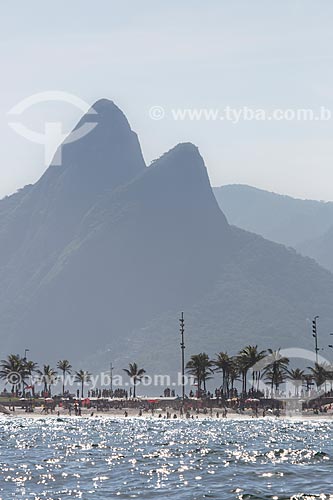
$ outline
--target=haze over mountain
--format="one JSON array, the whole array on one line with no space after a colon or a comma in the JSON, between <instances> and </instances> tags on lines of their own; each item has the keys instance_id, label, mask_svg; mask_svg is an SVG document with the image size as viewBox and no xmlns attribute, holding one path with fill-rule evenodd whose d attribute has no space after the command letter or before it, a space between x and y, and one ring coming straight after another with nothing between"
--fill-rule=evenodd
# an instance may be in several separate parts
<instances>
[{"instance_id":1,"label":"haze over mountain","mask_svg":"<svg viewBox=\"0 0 333 500\"><path fill-rule=\"evenodd\" d=\"M221 350L232 351L250 343L264 347L295 346L312 348L312 338L307 328L307 318L319 313L324 329L333 323L333 276L311 260L297 255L294 251L229 225L214 196L203 160L197 148L189 143L179 144L149 167L145 166L138 140L121 111L111 101L101 100L93 106L97 113L97 127L80 141L63 145L63 166L51 166L37 183L0 202L0 324L2 357L11 352L21 352L28 346L32 358L53 363L64 356L86 369L97 370L107 369L111 356L118 371L132 360L143 364L148 372L168 373L179 368L179 344L178 317L181 310L185 311L187 355L205 350L211 354Z\"/></svg>"},{"instance_id":2,"label":"haze over mountain","mask_svg":"<svg viewBox=\"0 0 333 500\"><path fill-rule=\"evenodd\" d=\"M284 196L245 185L227 185L214 188L215 195L220 207L226 215L229 222L239 227L263 236L268 239L294 248L304 255L312 257L323 266L333 271L333 203L320 201L295 199L289 196Z\"/></svg>"}]
</instances>

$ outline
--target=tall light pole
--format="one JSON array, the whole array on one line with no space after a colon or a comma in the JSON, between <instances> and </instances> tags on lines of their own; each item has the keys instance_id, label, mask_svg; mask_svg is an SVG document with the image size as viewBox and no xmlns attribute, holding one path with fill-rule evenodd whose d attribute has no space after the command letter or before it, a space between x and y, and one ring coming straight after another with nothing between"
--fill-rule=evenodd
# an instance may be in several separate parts
<instances>
[{"instance_id":1,"label":"tall light pole","mask_svg":"<svg viewBox=\"0 0 333 500\"><path fill-rule=\"evenodd\" d=\"M24 355L24 359L26 362L27 356L27 352L31 351L29 349L25 349Z\"/></svg>"},{"instance_id":2,"label":"tall light pole","mask_svg":"<svg viewBox=\"0 0 333 500\"><path fill-rule=\"evenodd\" d=\"M113 376L112 374L113 370L112 361L110 364L110 397L112 397L113 389Z\"/></svg>"},{"instance_id":3,"label":"tall light pole","mask_svg":"<svg viewBox=\"0 0 333 500\"><path fill-rule=\"evenodd\" d=\"M318 337L317 324L317 320L319 317L320 316L315 316L312 322L312 336L314 337L315 341L315 348L316 364L318 364L318 354L319 350L318 345Z\"/></svg>"},{"instance_id":4,"label":"tall light pole","mask_svg":"<svg viewBox=\"0 0 333 500\"><path fill-rule=\"evenodd\" d=\"M179 319L180 323L181 343L180 342L181 350L181 361L182 381L182 400L184 404L185 396L185 347L184 338L185 326L184 313L182 312L180 320Z\"/></svg>"}]
</instances>

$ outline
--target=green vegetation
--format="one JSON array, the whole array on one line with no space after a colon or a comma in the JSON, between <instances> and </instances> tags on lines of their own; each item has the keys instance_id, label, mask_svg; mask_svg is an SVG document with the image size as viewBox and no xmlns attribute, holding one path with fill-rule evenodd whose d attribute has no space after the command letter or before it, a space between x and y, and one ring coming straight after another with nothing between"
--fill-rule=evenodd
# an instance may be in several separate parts
<instances>
[{"instance_id":1,"label":"green vegetation","mask_svg":"<svg viewBox=\"0 0 333 500\"><path fill-rule=\"evenodd\" d=\"M63 377L62 394L64 397L65 389L65 378L66 374L70 374L72 370L72 366L69 362L69 361L65 359L66 360L60 360L57 364L57 368L62 371Z\"/></svg>"},{"instance_id":2,"label":"green vegetation","mask_svg":"<svg viewBox=\"0 0 333 500\"><path fill-rule=\"evenodd\" d=\"M270 392L272 396L286 380L290 380L294 387L293 396L298 397L302 386L308 391L315 385L317 389L321 388L328 381L332 384L333 376L333 367L327 363L321 364L316 363L307 369L290 368L290 360L278 349L260 350L257 345L247 345L235 355L231 356L225 351L219 351L212 360L206 352L191 355L186 365L186 372L192 376L197 387L197 397L203 397L207 395L207 382L217 376L219 397L226 399L237 396L242 398L253 397L262 397L263 392L259 382L264 381L266 388L270 387ZM67 359L59 360L56 368L61 371L62 377L58 377L58 372L50 364L44 364L40 369L36 363L17 354L11 354L5 359L0 361L0 379L10 386L10 392L6 391L11 399L24 396L29 389L29 395L35 397L35 384L43 384L43 397L52 397L52 387L62 380L62 396L66 396L65 385L66 375L73 372L72 366ZM134 362L123 370L130 378L133 385L133 397L136 398L137 386L146 376L146 370L140 367ZM72 381L80 385L82 399L84 396L84 385L90 382L92 378L92 374L85 370L81 369L73 373ZM235 381L241 382L241 392L235 390Z\"/></svg>"},{"instance_id":3,"label":"green vegetation","mask_svg":"<svg viewBox=\"0 0 333 500\"><path fill-rule=\"evenodd\" d=\"M128 369L124 369L125 373L130 377L133 383L133 396L135 399L136 395L136 387L139 382L144 378L146 372L143 368L139 369L136 363L130 363Z\"/></svg>"},{"instance_id":4,"label":"green vegetation","mask_svg":"<svg viewBox=\"0 0 333 500\"><path fill-rule=\"evenodd\" d=\"M81 398L85 397L84 396L84 384L87 383L91 380L91 376L93 376L88 372L81 369L80 371L75 372L75 380L76 382L81 384Z\"/></svg>"}]
</instances>

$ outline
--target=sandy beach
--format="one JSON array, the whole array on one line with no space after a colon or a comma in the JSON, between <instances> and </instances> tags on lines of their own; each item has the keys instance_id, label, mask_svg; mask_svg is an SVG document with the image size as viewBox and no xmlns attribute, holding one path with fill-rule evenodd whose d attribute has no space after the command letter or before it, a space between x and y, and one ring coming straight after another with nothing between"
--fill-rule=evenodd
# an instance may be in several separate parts
<instances>
[{"instance_id":1,"label":"sandy beach","mask_svg":"<svg viewBox=\"0 0 333 500\"><path fill-rule=\"evenodd\" d=\"M33 412L27 412L23 409L19 408L7 415L0 413L0 416L11 418L27 418L32 419L48 418L52 419L65 418L81 418L90 419L94 418L107 419L125 419L134 418L146 420L166 420L167 411L155 409L153 414L151 411L146 411L139 415L139 410L134 408L115 409L111 409L107 411L97 411L93 409L87 409L83 408L81 416L70 415L68 411L61 408L57 409L53 412L44 413L39 407ZM333 421L333 412L320 414L315 414L311 412L299 414L282 414L278 417L271 414L266 414L264 418L261 411L256 418L255 413L247 410L243 413L237 413L232 411L228 411L227 417L222 417L221 409L215 408L212 413L202 413L190 412L190 417L188 418L184 415L180 415L180 411L174 411L170 409L171 416L168 420L233 420L238 421L258 418L267 420L272 419L321 421L325 420L329 421Z\"/></svg>"}]
</instances>

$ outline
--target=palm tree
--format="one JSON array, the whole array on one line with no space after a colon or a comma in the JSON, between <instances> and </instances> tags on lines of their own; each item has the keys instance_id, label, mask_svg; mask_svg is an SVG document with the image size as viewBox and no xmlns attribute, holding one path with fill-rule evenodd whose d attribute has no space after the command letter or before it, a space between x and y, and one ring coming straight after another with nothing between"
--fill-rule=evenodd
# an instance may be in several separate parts
<instances>
[{"instance_id":1,"label":"palm tree","mask_svg":"<svg viewBox=\"0 0 333 500\"><path fill-rule=\"evenodd\" d=\"M234 390L234 384L236 380L240 380L239 377L240 374L238 365L237 361L237 357L232 357L229 369L229 373L230 387L231 394L233 394Z\"/></svg>"},{"instance_id":2,"label":"palm tree","mask_svg":"<svg viewBox=\"0 0 333 500\"><path fill-rule=\"evenodd\" d=\"M327 379L330 383L330 389L332 392L333 382L333 364L331 363L330 363L327 368Z\"/></svg>"},{"instance_id":3,"label":"palm tree","mask_svg":"<svg viewBox=\"0 0 333 500\"><path fill-rule=\"evenodd\" d=\"M91 376L92 376L88 371L80 370L75 372L75 382L80 383L81 385L81 398L85 397L84 396L84 384L89 382L91 380Z\"/></svg>"},{"instance_id":4,"label":"palm tree","mask_svg":"<svg viewBox=\"0 0 333 500\"><path fill-rule=\"evenodd\" d=\"M239 368L242 375L242 391L245 395L247 391L247 374L250 368L254 367L252 374L252 390L254 393L255 387L255 383L257 383L257 389L260 378L260 362L266 355L266 351L258 351L258 346L248 345L240 351L237 357L238 361Z\"/></svg>"},{"instance_id":5,"label":"palm tree","mask_svg":"<svg viewBox=\"0 0 333 500\"><path fill-rule=\"evenodd\" d=\"M205 353L201 353L196 355L192 355L190 361L187 363L186 368L189 373L194 376L197 382L198 386L198 393L200 397L201 392L202 384L204 392L206 392L206 381L210 379L213 372L212 365L213 367L213 362L209 358L209 356Z\"/></svg>"},{"instance_id":6,"label":"palm tree","mask_svg":"<svg viewBox=\"0 0 333 500\"><path fill-rule=\"evenodd\" d=\"M141 381L145 376L146 371L143 368L139 369L137 364L135 362L129 364L129 368L127 369L123 369L127 374L130 378L133 384L133 398L136 398L136 388L137 384L141 382Z\"/></svg>"},{"instance_id":7,"label":"palm tree","mask_svg":"<svg viewBox=\"0 0 333 500\"><path fill-rule=\"evenodd\" d=\"M28 378L29 376L32 387L32 391L33 397L35 394L34 384L32 380L31 380L33 373L38 373L38 364L35 362L31 360L27 361L25 361L25 370ZM24 382L26 385L25 381L24 379Z\"/></svg>"},{"instance_id":8,"label":"palm tree","mask_svg":"<svg viewBox=\"0 0 333 500\"><path fill-rule=\"evenodd\" d=\"M281 384L285 381L286 377L286 372L279 367L275 367L275 368L271 367L267 367L265 371L265 380L269 381L273 390L274 385L276 390L278 390L280 384Z\"/></svg>"},{"instance_id":9,"label":"palm tree","mask_svg":"<svg viewBox=\"0 0 333 500\"><path fill-rule=\"evenodd\" d=\"M69 362L67 359L58 361L57 366L58 369L62 371L62 394L64 397L65 387L65 380L66 374L70 374L72 370L72 366Z\"/></svg>"},{"instance_id":10,"label":"palm tree","mask_svg":"<svg viewBox=\"0 0 333 500\"><path fill-rule=\"evenodd\" d=\"M44 392L49 394L49 397L51 397L51 388L52 384L56 383L56 379L57 373L50 365L43 365L43 369L42 370L38 370L38 373L41 377L41 379L44 384Z\"/></svg>"},{"instance_id":11,"label":"palm tree","mask_svg":"<svg viewBox=\"0 0 333 500\"><path fill-rule=\"evenodd\" d=\"M231 366L232 362L230 357L229 356L226 352L221 352L215 355L218 357L211 363L216 367L214 371L222 373L222 394L226 396L228 396L229 390L229 373Z\"/></svg>"},{"instance_id":12,"label":"palm tree","mask_svg":"<svg viewBox=\"0 0 333 500\"><path fill-rule=\"evenodd\" d=\"M27 375L25 365L25 360L18 355L10 354L6 360L1 360L0 365L0 378L9 382L12 386L12 393L16 393L20 390L21 384L24 384L24 381Z\"/></svg>"},{"instance_id":13,"label":"palm tree","mask_svg":"<svg viewBox=\"0 0 333 500\"><path fill-rule=\"evenodd\" d=\"M308 368L311 372L312 377L316 384L317 388L318 390L320 386L324 384L329 377L329 375L328 371L329 365L326 363L321 364L317 363L315 363L314 367L308 367Z\"/></svg>"},{"instance_id":14,"label":"palm tree","mask_svg":"<svg viewBox=\"0 0 333 500\"><path fill-rule=\"evenodd\" d=\"M304 376L304 380L306 383L306 387L307 393L310 389L311 385L313 385L313 378L312 374L305 374Z\"/></svg>"},{"instance_id":15,"label":"palm tree","mask_svg":"<svg viewBox=\"0 0 333 500\"><path fill-rule=\"evenodd\" d=\"M299 387L301 387L304 380L305 375L304 370L302 370L298 368L295 369L287 370L287 378L291 380L293 385L294 385L295 391L294 395L298 397L299 395Z\"/></svg>"},{"instance_id":16,"label":"palm tree","mask_svg":"<svg viewBox=\"0 0 333 500\"><path fill-rule=\"evenodd\" d=\"M271 384L272 390L275 384L276 391L282 382L283 383L287 375L287 370L289 363L289 359L286 357L281 355L280 349L274 350L268 348L268 355L265 359L265 366L264 371L266 378Z\"/></svg>"}]
</instances>

